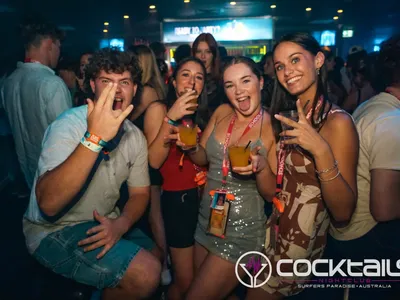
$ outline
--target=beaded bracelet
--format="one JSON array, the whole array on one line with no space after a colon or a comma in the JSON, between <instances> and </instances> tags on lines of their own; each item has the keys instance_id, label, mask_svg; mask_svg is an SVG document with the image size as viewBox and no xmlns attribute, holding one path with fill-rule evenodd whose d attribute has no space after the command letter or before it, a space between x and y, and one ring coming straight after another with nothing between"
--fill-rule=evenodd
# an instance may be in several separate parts
<instances>
[{"instance_id":1,"label":"beaded bracelet","mask_svg":"<svg viewBox=\"0 0 400 300\"><path fill-rule=\"evenodd\" d=\"M335 159L334 164L334 166L330 168L321 170L322 171L315 170L315 171L318 175L321 174L327 173L332 171L338 167L338 163Z\"/></svg>"}]
</instances>

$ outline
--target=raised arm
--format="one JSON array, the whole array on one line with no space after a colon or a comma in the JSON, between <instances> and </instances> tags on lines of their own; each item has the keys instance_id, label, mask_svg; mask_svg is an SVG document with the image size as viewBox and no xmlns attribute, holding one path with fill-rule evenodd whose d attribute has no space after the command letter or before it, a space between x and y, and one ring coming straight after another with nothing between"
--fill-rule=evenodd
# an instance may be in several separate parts
<instances>
[{"instance_id":1,"label":"raised arm","mask_svg":"<svg viewBox=\"0 0 400 300\"><path fill-rule=\"evenodd\" d=\"M160 103L153 103L148 108L145 115L144 130L149 146L149 162L152 167L156 169L159 169L167 158L171 141L167 138L173 131L173 126L171 123L177 123L182 117L195 113L187 109L197 107L197 104L191 103L189 102L195 98L194 92L192 91L185 94L176 100L172 107L167 112L164 104ZM171 121L169 123L165 122L165 118Z\"/></svg>"},{"instance_id":2,"label":"raised arm","mask_svg":"<svg viewBox=\"0 0 400 300\"><path fill-rule=\"evenodd\" d=\"M213 114L210 119L206 127L202 133L199 144L197 146L194 150L189 152L189 156L190 158L196 165L201 166L205 166L209 164L205 148L206 148L206 144L216 124L218 117L221 112L221 109L217 109Z\"/></svg>"},{"instance_id":3,"label":"raised arm","mask_svg":"<svg viewBox=\"0 0 400 300\"><path fill-rule=\"evenodd\" d=\"M336 160L338 171L328 173L320 175L322 196L328 208L336 222L342 222L346 223L350 220L355 208L357 200L357 182L356 178L359 149L359 141L357 132L351 117L346 114L341 113L337 113L331 116L330 122L325 125L327 146L319 149L314 156L317 170L321 171L330 169L334 166Z\"/></svg>"},{"instance_id":4,"label":"raised arm","mask_svg":"<svg viewBox=\"0 0 400 300\"><path fill-rule=\"evenodd\" d=\"M64 141L57 138L57 134L61 134L66 127L62 126L57 130L53 131L50 129L46 138L41 156L40 161L45 169L41 170L43 175L38 180L35 190L39 207L47 216L55 216L60 212L69 204L82 188L88 177L99 154L88 149L77 141ZM116 134L121 124L133 109L131 105L124 111L113 111L112 108L116 90L116 85L109 85L102 93L100 97L95 103L89 100L88 109L88 131L99 136L105 141L111 140ZM49 163L49 157L53 157L59 155L61 156Z\"/></svg>"},{"instance_id":5,"label":"raised arm","mask_svg":"<svg viewBox=\"0 0 400 300\"><path fill-rule=\"evenodd\" d=\"M145 115L144 124L144 133L146 137L148 145L148 156L149 163L152 167L157 169L160 168L166 159L170 148L170 144L166 138L171 130L171 125L164 121L164 119L166 116L166 108L164 104L156 102L150 105L146 111Z\"/></svg>"},{"instance_id":6,"label":"raised arm","mask_svg":"<svg viewBox=\"0 0 400 300\"><path fill-rule=\"evenodd\" d=\"M299 100L297 102L297 107L299 115L299 122L293 121L278 115L274 116L279 120L294 128L293 130L286 130L280 135L293 137L284 141L285 144L297 144L312 154L314 158L316 169L319 173L319 177L321 185L322 197L326 204L333 218L336 223L349 222L356 206L357 196L357 191L356 174L359 150L359 141L357 132L354 123L349 115L342 113L337 113L330 115L320 133L311 126L306 118Z\"/></svg>"}]
</instances>

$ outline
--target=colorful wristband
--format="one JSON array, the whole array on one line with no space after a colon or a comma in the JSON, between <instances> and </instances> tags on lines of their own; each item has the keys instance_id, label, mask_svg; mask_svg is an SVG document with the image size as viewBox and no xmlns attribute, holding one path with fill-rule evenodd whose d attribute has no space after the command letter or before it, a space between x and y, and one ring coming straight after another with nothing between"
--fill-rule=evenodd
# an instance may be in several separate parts
<instances>
[{"instance_id":1,"label":"colorful wristband","mask_svg":"<svg viewBox=\"0 0 400 300\"><path fill-rule=\"evenodd\" d=\"M103 147L88 140L84 137L82 137L81 142L82 145L94 152L99 153L103 148Z\"/></svg>"},{"instance_id":2,"label":"colorful wristband","mask_svg":"<svg viewBox=\"0 0 400 300\"><path fill-rule=\"evenodd\" d=\"M179 126L179 122L173 120L167 117L165 117L164 120L165 122L171 125L176 127Z\"/></svg>"},{"instance_id":3,"label":"colorful wristband","mask_svg":"<svg viewBox=\"0 0 400 300\"><path fill-rule=\"evenodd\" d=\"M108 143L105 141L101 139L102 138L94 134L89 133L91 132L86 131L84 135L84 136L86 140L98 145L102 147L107 147Z\"/></svg>"}]
</instances>

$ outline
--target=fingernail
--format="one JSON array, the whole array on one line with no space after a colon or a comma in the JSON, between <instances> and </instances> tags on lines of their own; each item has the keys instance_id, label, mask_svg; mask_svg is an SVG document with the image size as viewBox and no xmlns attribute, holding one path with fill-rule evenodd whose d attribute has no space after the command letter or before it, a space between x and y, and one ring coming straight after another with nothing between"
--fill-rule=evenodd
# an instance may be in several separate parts
<instances>
[{"instance_id":1,"label":"fingernail","mask_svg":"<svg viewBox=\"0 0 400 300\"><path fill-rule=\"evenodd\" d=\"M277 118L280 116L277 114L275 114L274 117Z\"/></svg>"},{"instance_id":2,"label":"fingernail","mask_svg":"<svg viewBox=\"0 0 400 300\"><path fill-rule=\"evenodd\" d=\"M111 82L109 82L108 85L111 86L114 84Z\"/></svg>"}]
</instances>

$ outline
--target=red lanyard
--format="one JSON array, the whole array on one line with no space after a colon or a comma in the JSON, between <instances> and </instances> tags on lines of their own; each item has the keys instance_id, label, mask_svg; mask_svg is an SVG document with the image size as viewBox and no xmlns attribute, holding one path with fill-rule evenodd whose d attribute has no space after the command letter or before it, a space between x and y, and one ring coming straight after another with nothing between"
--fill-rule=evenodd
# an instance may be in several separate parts
<instances>
[{"instance_id":1,"label":"red lanyard","mask_svg":"<svg viewBox=\"0 0 400 300\"><path fill-rule=\"evenodd\" d=\"M278 164L276 180L276 196L278 197L279 193L282 191L283 185L284 170L285 168L286 150L284 149L284 145L281 141L280 144L280 149L278 153ZM322 104L322 96L318 101L317 105L316 106L315 111L318 111ZM306 116L307 119L310 119L312 113L312 109L310 109ZM282 214L283 210L283 206L282 208L277 207Z\"/></svg>"},{"instance_id":2,"label":"red lanyard","mask_svg":"<svg viewBox=\"0 0 400 300\"><path fill-rule=\"evenodd\" d=\"M231 136L236 119L236 115L235 114L232 118L228 128L227 133L225 139L223 150L223 156L224 156L222 164L222 171L223 177L222 184L226 186L226 178L227 178L230 166L230 161L226 158L227 150L228 146L231 138ZM260 111L247 126L238 140L239 140L251 130L261 118L263 113L263 112L262 108Z\"/></svg>"}]
</instances>

